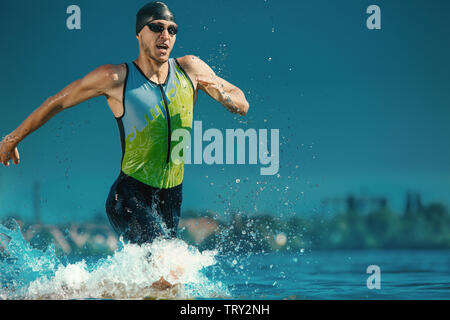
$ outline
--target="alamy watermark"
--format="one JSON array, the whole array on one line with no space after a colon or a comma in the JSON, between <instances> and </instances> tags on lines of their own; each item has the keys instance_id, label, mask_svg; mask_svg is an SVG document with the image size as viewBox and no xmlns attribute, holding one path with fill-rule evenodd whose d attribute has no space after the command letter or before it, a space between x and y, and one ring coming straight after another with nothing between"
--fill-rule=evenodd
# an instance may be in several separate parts
<instances>
[{"instance_id":1,"label":"alamy watermark","mask_svg":"<svg viewBox=\"0 0 450 320\"><path fill-rule=\"evenodd\" d=\"M77 5L69 5L66 10L66 13L71 15L66 18L66 25L69 30L81 30L81 8ZM375 30L373 29L381 30L381 8L377 5L371 5L367 7L366 12L367 14L371 14L366 21L366 25L369 30Z\"/></svg>"},{"instance_id":2,"label":"alamy watermark","mask_svg":"<svg viewBox=\"0 0 450 320\"><path fill-rule=\"evenodd\" d=\"M371 290L374 289L381 289L381 271L379 266L375 265L370 265L369 267L368 265L366 272L367 274L371 274L368 278L366 282L367 288Z\"/></svg>"},{"instance_id":3,"label":"alamy watermark","mask_svg":"<svg viewBox=\"0 0 450 320\"><path fill-rule=\"evenodd\" d=\"M66 12L66 13L71 15L67 17L66 21L66 25L69 30L80 30L81 28L81 10L79 6L75 5L71 5L67 7Z\"/></svg>"},{"instance_id":4,"label":"alamy watermark","mask_svg":"<svg viewBox=\"0 0 450 320\"><path fill-rule=\"evenodd\" d=\"M183 128L175 130L172 134L171 140L178 143L172 150L171 158L174 163L197 164L206 164L210 165L215 164L239 165L246 164L247 154L246 150L248 149L248 164L253 165L260 164L264 166L260 168L260 175L274 175L278 173L279 169L279 129L270 129L270 153L268 149L268 129L248 129L245 131L242 129L226 129L224 138L223 132L218 129L211 128L203 132L202 121L194 121L193 132L194 135L193 144L191 140L191 131ZM208 142L206 146L202 144Z\"/></svg>"},{"instance_id":5,"label":"alamy watermark","mask_svg":"<svg viewBox=\"0 0 450 320\"><path fill-rule=\"evenodd\" d=\"M366 25L369 30L373 30L375 29L380 30L381 28L381 10L379 6L375 5L371 5L367 8L366 13L368 14L372 14L367 18Z\"/></svg>"}]
</instances>

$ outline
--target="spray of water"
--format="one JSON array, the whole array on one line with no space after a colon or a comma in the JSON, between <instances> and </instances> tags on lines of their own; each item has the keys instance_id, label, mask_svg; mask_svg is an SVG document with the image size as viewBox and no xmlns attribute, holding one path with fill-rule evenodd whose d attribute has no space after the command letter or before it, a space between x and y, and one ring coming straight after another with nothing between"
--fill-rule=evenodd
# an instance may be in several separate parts
<instances>
[{"instance_id":1,"label":"spray of water","mask_svg":"<svg viewBox=\"0 0 450 320\"><path fill-rule=\"evenodd\" d=\"M212 250L200 252L197 248L190 246L180 239L157 239L150 244L145 244L141 246L119 242L119 249L109 256L90 263L83 260L73 263L64 263L62 258L56 256L54 246L50 245L46 250L39 250L32 247L23 237L17 224L15 229L8 229L0 224L0 233L7 237L6 245L0 263L1 278L0 299L141 299L145 298L158 299L181 299L201 297L229 297L230 293L224 284L207 278L203 272L207 268L215 265L217 252ZM173 286L162 289L151 285L162 278L169 282Z\"/></svg>"}]
</instances>

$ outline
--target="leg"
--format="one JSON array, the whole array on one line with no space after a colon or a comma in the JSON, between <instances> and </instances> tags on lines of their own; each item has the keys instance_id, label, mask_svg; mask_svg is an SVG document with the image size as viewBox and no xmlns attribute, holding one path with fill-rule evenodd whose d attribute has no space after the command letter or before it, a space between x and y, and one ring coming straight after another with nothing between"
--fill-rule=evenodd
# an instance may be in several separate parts
<instances>
[{"instance_id":1,"label":"leg","mask_svg":"<svg viewBox=\"0 0 450 320\"><path fill-rule=\"evenodd\" d=\"M137 244L141 244L152 241L153 239L166 233L161 222L161 219L155 210L157 210L148 199L149 195L143 191L139 181L121 174L111 188L106 204L106 209L108 217L114 230L127 241Z\"/></svg>"},{"instance_id":2,"label":"leg","mask_svg":"<svg viewBox=\"0 0 450 320\"><path fill-rule=\"evenodd\" d=\"M180 216L181 207L182 201L182 185L180 185L169 189L165 189L161 190L155 200L158 201L159 212L161 213L163 220L168 232L168 236L173 238L177 236L177 232Z\"/></svg>"}]
</instances>

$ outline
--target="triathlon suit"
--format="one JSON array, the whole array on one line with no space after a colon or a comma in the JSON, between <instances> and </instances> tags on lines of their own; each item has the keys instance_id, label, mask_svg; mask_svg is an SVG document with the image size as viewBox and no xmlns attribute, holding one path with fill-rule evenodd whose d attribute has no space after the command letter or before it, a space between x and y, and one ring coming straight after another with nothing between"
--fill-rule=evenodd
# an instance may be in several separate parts
<instances>
[{"instance_id":1,"label":"triathlon suit","mask_svg":"<svg viewBox=\"0 0 450 320\"><path fill-rule=\"evenodd\" d=\"M158 236L169 237L176 237L182 199L182 183L184 171L184 162L172 162L171 152L178 142L171 141L172 132L181 128L192 130L194 99L194 87L189 77L180 66L177 60L170 58L169 63L169 70L167 78L164 84L157 84L148 79L135 63L126 63L127 71L124 87L123 99L124 113L120 118L116 118L119 129L122 151L121 170L119 176L111 188L106 203L106 211L113 228L125 241L138 244L150 242Z\"/></svg>"}]
</instances>

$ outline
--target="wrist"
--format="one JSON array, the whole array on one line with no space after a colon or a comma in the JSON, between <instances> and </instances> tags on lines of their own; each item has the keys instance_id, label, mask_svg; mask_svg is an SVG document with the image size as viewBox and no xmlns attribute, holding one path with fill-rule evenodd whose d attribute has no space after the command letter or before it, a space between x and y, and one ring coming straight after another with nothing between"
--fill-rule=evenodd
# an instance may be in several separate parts
<instances>
[{"instance_id":1,"label":"wrist","mask_svg":"<svg viewBox=\"0 0 450 320\"><path fill-rule=\"evenodd\" d=\"M15 146L21 141L19 137L16 134L12 133L4 137L3 142L6 143L11 144Z\"/></svg>"}]
</instances>

